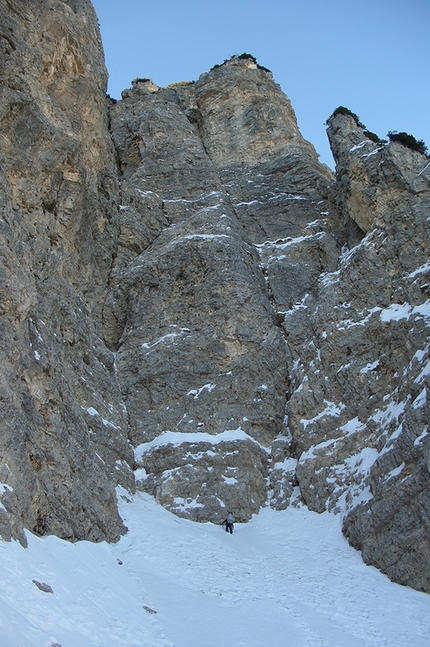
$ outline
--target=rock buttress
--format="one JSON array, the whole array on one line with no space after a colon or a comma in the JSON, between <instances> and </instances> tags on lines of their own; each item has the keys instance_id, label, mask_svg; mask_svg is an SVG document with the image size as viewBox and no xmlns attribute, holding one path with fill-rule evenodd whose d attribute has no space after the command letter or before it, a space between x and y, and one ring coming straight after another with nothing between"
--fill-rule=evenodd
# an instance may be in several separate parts
<instances>
[{"instance_id":1,"label":"rock buttress","mask_svg":"<svg viewBox=\"0 0 430 647\"><path fill-rule=\"evenodd\" d=\"M331 189L333 207L343 222L344 234L354 232L353 243L345 246L335 271L322 272L315 290L296 311L287 316L283 325L296 349L297 359L292 376L292 390L287 409L298 460L297 476L303 498L313 511L336 510L344 515L344 532L354 547L361 549L366 562L375 565L395 581L430 592L428 575L429 551L429 448L428 423L429 284L428 280L429 236L429 165L426 157L397 143L386 144L370 141L352 116L336 115L329 120L328 134L336 160L336 183Z\"/></svg>"},{"instance_id":2,"label":"rock buttress","mask_svg":"<svg viewBox=\"0 0 430 647\"><path fill-rule=\"evenodd\" d=\"M105 332L117 354L117 364L130 423L130 437L135 449L141 487L153 493L161 503L178 514L201 520L219 521L229 507L238 519L246 520L266 502L272 481L278 483L279 507L287 504L280 491L291 492L290 475L280 465L289 452L289 439L284 417L288 386L288 347L279 324L283 303L294 304L315 281L315 266L310 269L300 287L293 287L301 260L279 254L280 240L288 247L311 226L315 249L336 256L334 239L319 233L324 192L332 178L330 170L318 163L314 148L301 137L289 102L266 71L235 60L202 76L196 84L159 89L151 81L137 80L111 110L112 132L122 170L121 225L120 244L104 314ZM234 143L225 131L225 119L235 114ZM287 286L276 285L274 265L282 266ZM262 110L263 96L269 94L275 116ZM270 127L277 121L284 138ZM273 261L267 258L268 248L273 245ZM278 303L271 292L277 290L281 295ZM315 253L318 268L321 264L319 251ZM275 440L276 461L270 448Z\"/></svg>"}]
</instances>

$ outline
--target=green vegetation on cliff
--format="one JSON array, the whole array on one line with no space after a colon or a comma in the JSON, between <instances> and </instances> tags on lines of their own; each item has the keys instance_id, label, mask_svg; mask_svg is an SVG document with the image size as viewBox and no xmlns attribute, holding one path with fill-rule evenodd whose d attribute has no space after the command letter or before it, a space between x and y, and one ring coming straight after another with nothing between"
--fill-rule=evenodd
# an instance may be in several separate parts
<instances>
[{"instance_id":1,"label":"green vegetation on cliff","mask_svg":"<svg viewBox=\"0 0 430 647\"><path fill-rule=\"evenodd\" d=\"M415 150L427 156L428 156L428 148L423 140L418 140L412 135L402 132L390 131L387 136L389 137L390 142L399 142L410 149Z\"/></svg>"}]
</instances>

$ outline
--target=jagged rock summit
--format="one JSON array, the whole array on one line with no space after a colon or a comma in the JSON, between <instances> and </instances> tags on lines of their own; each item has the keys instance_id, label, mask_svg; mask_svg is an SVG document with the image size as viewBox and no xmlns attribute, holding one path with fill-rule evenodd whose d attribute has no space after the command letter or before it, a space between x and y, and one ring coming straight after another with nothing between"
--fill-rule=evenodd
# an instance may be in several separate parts
<instances>
[{"instance_id":1,"label":"jagged rock summit","mask_svg":"<svg viewBox=\"0 0 430 647\"><path fill-rule=\"evenodd\" d=\"M327 129L336 163L336 174L319 162L314 147L301 136L292 106L268 71L247 54L231 58L194 81L161 88L146 78L136 79L117 103L106 98L106 73L96 17L88 0L0 1L1 19L0 179L1 329L0 534L25 541L23 527L39 534L54 533L67 539L116 540L125 530L116 508L115 485L146 490L173 513L196 520L220 522L228 509L245 522L265 504L280 509L300 501L316 511L333 510L342 514L345 534L366 559L397 581L430 592L428 388L430 163L424 155L399 144L373 141L352 114L333 113Z\"/></svg>"}]
</instances>

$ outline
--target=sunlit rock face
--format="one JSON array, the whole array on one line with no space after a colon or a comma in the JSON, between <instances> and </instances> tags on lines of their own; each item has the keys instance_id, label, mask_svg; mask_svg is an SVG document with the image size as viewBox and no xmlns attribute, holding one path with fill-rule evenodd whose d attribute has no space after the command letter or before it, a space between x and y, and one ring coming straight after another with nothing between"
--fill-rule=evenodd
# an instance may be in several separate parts
<instances>
[{"instance_id":1,"label":"sunlit rock face","mask_svg":"<svg viewBox=\"0 0 430 647\"><path fill-rule=\"evenodd\" d=\"M290 451L285 415L289 385L290 360L275 291L291 306L318 277L321 252L334 264L338 252L333 238L317 224L332 173L318 162L314 148L301 137L291 105L267 72L246 60L234 59L191 84L155 90L149 80L136 81L111 110L111 126L122 172L121 216L124 220L124 245L116 259L111 289L105 309L105 325L113 348L117 349L117 365L130 423L130 433L140 470L140 486L150 491L169 509L197 520L223 520L226 508L232 509L237 519L247 520L267 501L271 481L286 480L285 491L291 494L292 488L282 469L272 474L271 442L280 437L286 454ZM304 255L314 256L299 284L293 279L300 271L300 259L278 252L281 247L296 247L292 241L310 228L315 238ZM148 222L152 227L138 249L132 249L130 231L141 232Z\"/></svg>"},{"instance_id":2,"label":"sunlit rock face","mask_svg":"<svg viewBox=\"0 0 430 647\"><path fill-rule=\"evenodd\" d=\"M366 559L397 581L429 592L429 509L428 373L430 164L425 156L398 143L374 143L351 114L335 114L328 120L328 134L336 162L336 174L319 162L314 147L301 136L291 104L269 73L249 55L234 57L194 81L159 89L150 79L136 79L118 103L105 98L106 74L96 16L88 1L0 2L2 74L0 160L1 330L0 534L24 540L23 529L72 539L116 540L125 529L116 508L115 485L144 489L175 514L200 521L221 522L229 509L238 521L246 521L265 504L280 509L300 502L317 511L331 510L342 514L345 534Z\"/></svg>"},{"instance_id":3,"label":"sunlit rock face","mask_svg":"<svg viewBox=\"0 0 430 647\"><path fill-rule=\"evenodd\" d=\"M39 534L53 533L69 539L115 540L125 531L116 509L115 483L133 486L134 479L129 465L132 460L114 367L114 359L101 338L101 314L116 241L118 225L118 184L114 150L109 136L105 90L107 78L96 17L90 2L19 1L0 3L1 39L0 157L1 161L0 188L0 304L1 326L0 376L1 402L0 469L1 494L0 529L4 537L22 537L22 525Z\"/></svg>"}]
</instances>

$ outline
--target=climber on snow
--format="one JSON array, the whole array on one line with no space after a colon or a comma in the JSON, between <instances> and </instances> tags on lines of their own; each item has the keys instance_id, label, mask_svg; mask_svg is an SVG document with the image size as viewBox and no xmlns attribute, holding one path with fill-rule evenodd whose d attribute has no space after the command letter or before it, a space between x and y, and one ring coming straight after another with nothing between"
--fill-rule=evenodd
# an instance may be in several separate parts
<instances>
[{"instance_id":1,"label":"climber on snow","mask_svg":"<svg viewBox=\"0 0 430 647\"><path fill-rule=\"evenodd\" d=\"M228 512L226 519L223 521L221 525L225 525L226 527L226 532L230 532L230 534L233 534L233 527L234 520L232 512Z\"/></svg>"}]
</instances>

